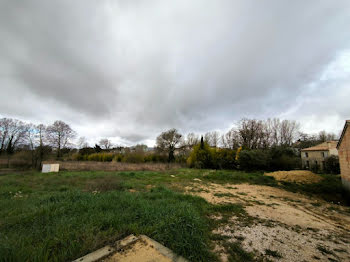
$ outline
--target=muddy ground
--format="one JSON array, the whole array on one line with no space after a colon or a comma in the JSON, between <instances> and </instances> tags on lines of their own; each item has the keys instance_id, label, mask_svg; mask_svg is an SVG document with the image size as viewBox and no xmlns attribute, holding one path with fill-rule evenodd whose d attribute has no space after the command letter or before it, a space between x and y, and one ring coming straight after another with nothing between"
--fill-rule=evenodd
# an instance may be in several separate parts
<instances>
[{"instance_id":1,"label":"muddy ground","mask_svg":"<svg viewBox=\"0 0 350 262\"><path fill-rule=\"evenodd\" d=\"M296 193L288 192L284 190L267 186L241 184L237 185L225 184L205 184L198 180L185 189L188 193L200 196L211 203L218 204L236 203L243 205L246 212L244 216L232 216L219 225L213 232L233 243L238 241L245 251L254 253L258 260L267 261L350 261L350 208L335 204L331 204L319 199ZM227 261L227 256L221 242L217 240L216 251L220 253L222 261ZM221 220L220 216L213 219Z\"/></svg>"}]
</instances>

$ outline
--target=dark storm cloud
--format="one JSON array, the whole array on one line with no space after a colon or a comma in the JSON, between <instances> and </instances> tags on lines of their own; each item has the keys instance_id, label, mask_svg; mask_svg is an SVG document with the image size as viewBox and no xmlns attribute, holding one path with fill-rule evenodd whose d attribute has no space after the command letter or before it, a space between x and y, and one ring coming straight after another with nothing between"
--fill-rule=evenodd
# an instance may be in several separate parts
<instances>
[{"instance_id":1,"label":"dark storm cloud","mask_svg":"<svg viewBox=\"0 0 350 262\"><path fill-rule=\"evenodd\" d=\"M201 132L213 129L225 129L241 117L267 117L282 116L300 119L324 114L325 108L315 113L313 108L304 101L304 94L322 98L324 82L318 82L325 69L345 50L350 49L350 2L346 0L332 1L325 0L317 1L184 1L140 1L8 1L0 0L0 89L5 96L0 107L2 115L21 117L29 119L60 119L69 121L85 136L118 136L125 141L135 142L153 138L166 128L177 127L183 132L194 131ZM329 117L340 119L348 109L346 104L338 104ZM345 90L344 83L336 78L331 81L340 91ZM19 97L24 101L19 104L12 103Z\"/></svg>"},{"instance_id":2,"label":"dark storm cloud","mask_svg":"<svg viewBox=\"0 0 350 262\"><path fill-rule=\"evenodd\" d=\"M109 62L101 54L102 43L98 41L98 35L103 34L103 28L84 27L84 22L94 18L91 10L87 8L85 13L78 11L83 5L72 6L59 1L55 3L44 1L29 1L15 4L9 1L3 5L1 17L2 47L2 58L13 66L12 74L17 81L22 83L23 87L28 89L42 99L46 97L55 99L75 110L82 111L93 116L103 116L109 112L108 104L102 102L117 95L117 80L102 67Z\"/></svg>"}]
</instances>

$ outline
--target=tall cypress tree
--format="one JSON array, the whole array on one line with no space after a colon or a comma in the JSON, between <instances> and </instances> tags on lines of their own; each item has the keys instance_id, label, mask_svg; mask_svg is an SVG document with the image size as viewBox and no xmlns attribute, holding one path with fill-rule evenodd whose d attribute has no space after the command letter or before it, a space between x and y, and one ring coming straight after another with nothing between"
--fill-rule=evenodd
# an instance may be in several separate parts
<instances>
[{"instance_id":1,"label":"tall cypress tree","mask_svg":"<svg viewBox=\"0 0 350 262\"><path fill-rule=\"evenodd\" d=\"M204 149L204 141L203 136L201 136L201 140L200 149Z\"/></svg>"}]
</instances>

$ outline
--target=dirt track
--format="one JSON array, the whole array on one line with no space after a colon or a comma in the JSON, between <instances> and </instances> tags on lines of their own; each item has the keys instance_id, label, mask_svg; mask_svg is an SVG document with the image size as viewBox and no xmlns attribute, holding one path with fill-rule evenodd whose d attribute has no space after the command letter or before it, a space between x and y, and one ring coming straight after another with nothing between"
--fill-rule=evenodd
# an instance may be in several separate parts
<instances>
[{"instance_id":1,"label":"dirt track","mask_svg":"<svg viewBox=\"0 0 350 262\"><path fill-rule=\"evenodd\" d=\"M247 251L253 251L265 258L268 250L276 251L275 256L267 256L269 260L278 261L350 261L350 209L299 194L289 192L273 187L253 185L223 185L215 184L203 185L199 182L187 188L188 192L202 197L209 202L217 204L228 203L239 203L243 205L248 215L254 222L249 224L243 223L236 217L231 217L230 222L216 229L215 233L227 236L233 241L242 240L242 246ZM221 257L225 262L225 254Z\"/></svg>"}]
</instances>

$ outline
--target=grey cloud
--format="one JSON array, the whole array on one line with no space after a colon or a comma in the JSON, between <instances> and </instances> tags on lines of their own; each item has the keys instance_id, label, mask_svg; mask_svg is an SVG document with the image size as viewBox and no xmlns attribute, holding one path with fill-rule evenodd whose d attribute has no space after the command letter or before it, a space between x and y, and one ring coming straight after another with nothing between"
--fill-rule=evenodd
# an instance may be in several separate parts
<instances>
[{"instance_id":1,"label":"grey cloud","mask_svg":"<svg viewBox=\"0 0 350 262\"><path fill-rule=\"evenodd\" d=\"M1 9L5 12L1 15L1 30L5 33L2 39L8 42L2 45L3 49L2 55L9 63L13 64L13 76L34 94L42 98L53 98L74 110L82 111L92 116L109 117L110 109L107 103L111 97L117 97L118 75L110 75L110 68L104 68L108 63L107 54L101 53L102 45L98 39L98 35L103 35L103 29L94 28L95 23L89 21L92 17L92 9L86 9L86 12L79 12L81 6L72 6L59 1L54 4L43 1L28 2L15 4L8 3L9 8ZM85 22L89 23L84 27Z\"/></svg>"},{"instance_id":2,"label":"grey cloud","mask_svg":"<svg viewBox=\"0 0 350 262\"><path fill-rule=\"evenodd\" d=\"M142 1L26 1L25 3L1 0L0 5L0 70L6 71L17 84L17 90L27 90L31 95L27 102L33 109L31 118L38 119L36 107L47 108L38 101L48 99L56 102L57 110L48 107L46 114L56 118L69 119L78 129L82 126L100 126L93 131L101 136L119 137L127 141L136 142L153 138L165 128L177 127L183 132L195 131L202 132L213 129L225 129L241 117L255 117L259 118L279 116L298 118L319 114L303 102L302 94L308 94L311 82L316 84L315 97L324 95L323 86L318 81L326 67L344 50L350 49L350 4L347 0L331 1L227 1L166 1L162 0ZM27 108L27 104L17 105L15 111L8 101L0 107L6 116L12 113L21 116L19 108ZM341 102L331 114L346 118L347 106ZM0 89L13 88L9 85L4 86L4 81L0 80ZM300 102L299 109L291 110ZM8 98L15 96L15 91Z\"/></svg>"}]
</instances>

